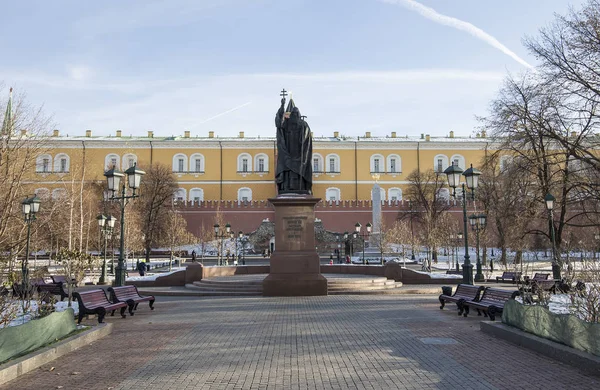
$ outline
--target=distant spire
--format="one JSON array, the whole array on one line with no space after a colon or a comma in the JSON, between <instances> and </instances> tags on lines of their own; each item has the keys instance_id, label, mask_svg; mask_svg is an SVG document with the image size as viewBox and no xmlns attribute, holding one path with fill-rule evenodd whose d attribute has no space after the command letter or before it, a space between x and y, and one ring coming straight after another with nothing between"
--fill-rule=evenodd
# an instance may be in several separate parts
<instances>
[{"instance_id":1,"label":"distant spire","mask_svg":"<svg viewBox=\"0 0 600 390\"><path fill-rule=\"evenodd\" d=\"M12 134L13 129L12 106L12 93L13 89L11 86L9 93L9 99L8 101L4 119L1 131L1 135L3 136Z\"/></svg>"}]
</instances>

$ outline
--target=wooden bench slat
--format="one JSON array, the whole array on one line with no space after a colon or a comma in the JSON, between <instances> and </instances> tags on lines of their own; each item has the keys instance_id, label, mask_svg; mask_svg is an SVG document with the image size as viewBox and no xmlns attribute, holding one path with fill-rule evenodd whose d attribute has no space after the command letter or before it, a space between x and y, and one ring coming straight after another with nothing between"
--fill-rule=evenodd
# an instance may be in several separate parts
<instances>
[{"instance_id":1,"label":"wooden bench slat","mask_svg":"<svg viewBox=\"0 0 600 390\"><path fill-rule=\"evenodd\" d=\"M79 306L79 314L78 323L80 323L85 314L97 314L99 323L101 324L107 311L112 311L112 315L116 309L121 308L121 316L125 319L125 309L127 308L127 304L122 302L117 302L113 303L109 301L104 290L100 289L96 290L86 291L77 293L73 293L74 297L78 300Z\"/></svg>"},{"instance_id":2,"label":"wooden bench slat","mask_svg":"<svg viewBox=\"0 0 600 390\"><path fill-rule=\"evenodd\" d=\"M126 302L129 308L130 315L134 315L134 310L136 310L139 303L143 302L148 301L150 306L151 310L154 310L153 303L154 305L155 300L154 296L140 296L136 286L132 285L127 286L111 287L107 288L110 293L112 302Z\"/></svg>"},{"instance_id":3,"label":"wooden bench slat","mask_svg":"<svg viewBox=\"0 0 600 390\"><path fill-rule=\"evenodd\" d=\"M463 311L462 301L478 300L481 292L484 288L481 286L477 286L465 284L459 284L456 289L453 295L440 294L439 299L441 304L440 309L444 308L446 302L456 302L458 310L458 315L461 315Z\"/></svg>"},{"instance_id":4,"label":"wooden bench slat","mask_svg":"<svg viewBox=\"0 0 600 390\"><path fill-rule=\"evenodd\" d=\"M495 321L495 315L502 312L504 305L509 299L514 299L514 297L520 293L517 291L513 291L496 289L487 287L484 291L479 301L466 301L463 303L464 307L464 317L467 317L469 312L469 307L474 307L478 312L479 316L483 310L484 315L489 316L490 320Z\"/></svg>"}]
</instances>

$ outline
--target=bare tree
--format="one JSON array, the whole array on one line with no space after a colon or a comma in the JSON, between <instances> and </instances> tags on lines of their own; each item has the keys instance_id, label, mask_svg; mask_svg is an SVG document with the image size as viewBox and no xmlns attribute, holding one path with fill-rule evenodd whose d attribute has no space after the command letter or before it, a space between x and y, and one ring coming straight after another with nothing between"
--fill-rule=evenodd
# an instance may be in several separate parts
<instances>
[{"instance_id":1,"label":"bare tree","mask_svg":"<svg viewBox=\"0 0 600 390\"><path fill-rule=\"evenodd\" d=\"M0 264L8 262L11 270L18 254L24 250L26 237L24 225L20 212L21 202L26 196L33 195L27 192L26 179L36 165L36 158L47 149L46 141L49 128L49 119L45 117L41 109L30 107L22 95L13 98L11 88L8 101L0 103L0 121L3 125L0 129L0 254Z\"/></svg>"},{"instance_id":2,"label":"bare tree","mask_svg":"<svg viewBox=\"0 0 600 390\"><path fill-rule=\"evenodd\" d=\"M428 249L428 253L435 253L439 245L439 234L440 222L443 216L451 206L448 199L441 190L446 187L445 177L431 170L423 172L416 170L408 175L407 179L410 183L407 189L407 196L420 212L415 214L415 218L419 221L423 242ZM426 268L431 269L431 260L428 254Z\"/></svg>"},{"instance_id":3,"label":"bare tree","mask_svg":"<svg viewBox=\"0 0 600 390\"><path fill-rule=\"evenodd\" d=\"M173 207L166 216L166 242L170 250L170 257L169 270L171 270L173 260L173 256L175 248L195 242L195 238L187 229L187 222L179 212Z\"/></svg>"},{"instance_id":4,"label":"bare tree","mask_svg":"<svg viewBox=\"0 0 600 390\"><path fill-rule=\"evenodd\" d=\"M141 221L142 225L141 230L144 236L144 242L146 262L150 261L151 248L159 242L161 235L164 235L164 221L167 216L173 200L173 197L178 188L176 179L169 167L163 164L153 164L146 172L144 179L141 183L140 191L141 195L139 199L136 203L136 208L141 217Z\"/></svg>"}]
</instances>

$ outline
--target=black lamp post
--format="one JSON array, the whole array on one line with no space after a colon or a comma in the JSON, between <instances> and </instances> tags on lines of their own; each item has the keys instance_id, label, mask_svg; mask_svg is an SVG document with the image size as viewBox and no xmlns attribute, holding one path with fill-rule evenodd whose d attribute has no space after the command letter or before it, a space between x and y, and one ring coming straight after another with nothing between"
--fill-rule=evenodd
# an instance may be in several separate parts
<instances>
[{"instance_id":1,"label":"black lamp post","mask_svg":"<svg viewBox=\"0 0 600 390\"><path fill-rule=\"evenodd\" d=\"M553 277L555 281L561 281L561 271L558 260L556 251L555 232L554 224L553 219L553 207L555 198L551 193L547 193L544 199L548 213L548 221L549 225L552 248L552 269Z\"/></svg>"},{"instance_id":2,"label":"black lamp post","mask_svg":"<svg viewBox=\"0 0 600 390\"><path fill-rule=\"evenodd\" d=\"M25 258L22 264L23 299L27 300L30 291L29 284L29 271L28 264L29 260L31 227L31 223L36 220L36 215L39 211L41 200L35 194L32 198L27 198L21 203L24 220L27 225L27 230L26 249Z\"/></svg>"},{"instance_id":3,"label":"black lamp post","mask_svg":"<svg viewBox=\"0 0 600 390\"><path fill-rule=\"evenodd\" d=\"M459 273L460 273L460 267L458 259L458 248L460 245L461 240L463 240L463 236L462 232L458 232L456 237L457 239L456 244L455 242L456 248L456 272Z\"/></svg>"},{"instance_id":4,"label":"black lamp post","mask_svg":"<svg viewBox=\"0 0 600 390\"><path fill-rule=\"evenodd\" d=\"M468 249L467 213L466 209L467 205L467 197L465 183L460 183L460 178L461 174L465 177L466 187L471 190L471 199L475 200L475 190L478 185L478 179L482 172L472 167L464 171L456 165L450 165L444 172L447 176L449 185L453 190L453 197L456 197L456 188L460 185L462 186L462 196L463 216L465 253L463 267L463 283L473 285L473 266L470 261Z\"/></svg>"},{"instance_id":5,"label":"black lamp post","mask_svg":"<svg viewBox=\"0 0 600 390\"><path fill-rule=\"evenodd\" d=\"M481 282L486 281L482 272L482 266L480 256L480 231L484 229L486 224L486 220L487 216L484 214L472 214L469 218L469 222L472 228L476 234L476 273L474 278L476 282Z\"/></svg>"},{"instance_id":6,"label":"black lamp post","mask_svg":"<svg viewBox=\"0 0 600 390\"><path fill-rule=\"evenodd\" d=\"M120 242L118 263L115 272L115 277L114 286L125 286L125 281L126 267L124 255L125 216L125 209L129 199L133 199L140 196L136 194L136 190L140 188L141 177L146 173L138 168L136 163L123 173L114 167L103 174L107 179L107 186L112 195L108 198L114 201L118 201L121 209L120 232ZM127 195L127 187L125 181L121 182L125 175L127 175L127 182L128 186L132 191L131 195ZM114 195L120 190L121 196Z\"/></svg>"},{"instance_id":7,"label":"black lamp post","mask_svg":"<svg viewBox=\"0 0 600 390\"><path fill-rule=\"evenodd\" d=\"M414 242L414 238L413 223L414 214L413 204L411 200L409 200L410 216L411 239L411 260L415 260Z\"/></svg>"},{"instance_id":8,"label":"black lamp post","mask_svg":"<svg viewBox=\"0 0 600 390\"><path fill-rule=\"evenodd\" d=\"M354 253L354 239L356 238L354 234L350 234L346 231L343 235L345 243L345 247L346 255L350 255L350 259L353 257Z\"/></svg>"},{"instance_id":9,"label":"black lamp post","mask_svg":"<svg viewBox=\"0 0 600 390\"><path fill-rule=\"evenodd\" d=\"M230 237L231 230L231 226L228 222L225 226L225 231L223 232L221 231L220 226L219 224L215 224L214 227L215 239L219 239L220 241L220 248L218 261L218 265L223 265L223 239L226 238Z\"/></svg>"},{"instance_id":10,"label":"black lamp post","mask_svg":"<svg viewBox=\"0 0 600 390\"><path fill-rule=\"evenodd\" d=\"M355 225L355 232L353 233L353 237L356 238L359 236L361 237L363 242L362 259L362 264L365 264L365 254L366 238L369 238L372 230L372 225L370 222L366 224L366 233L362 233L361 230L362 225L358 222Z\"/></svg>"},{"instance_id":11,"label":"black lamp post","mask_svg":"<svg viewBox=\"0 0 600 390\"><path fill-rule=\"evenodd\" d=\"M112 216L107 217L103 215L99 215L96 219L97 219L99 225L100 235L104 238L103 258L103 262L99 284L106 284L107 268L107 241L111 238L114 225L116 221L116 218Z\"/></svg>"},{"instance_id":12,"label":"black lamp post","mask_svg":"<svg viewBox=\"0 0 600 390\"><path fill-rule=\"evenodd\" d=\"M238 234L238 238L241 243L242 248L241 249L241 264L244 265L245 265L245 245L246 241L244 239L244 233L241 231L239 231ZM240 260L239 257L240 257L238 254L238 264Z\"/></svg>"},{"instance_id":13,"label":"black lamp post","mask_svg":"<svg viewBox=\"0 0 600 390\"><path fill-rule=\"evenodd\" d=\"M239 240L240 242L243 236L243 232L239 231L237 235L236 235L234 231L231 231L230 234L231 239L235 239L234 261L235 264L235 260L236 258L238 262L238 266L240 264L239 245Z\"/></svg>"}]
</instances>

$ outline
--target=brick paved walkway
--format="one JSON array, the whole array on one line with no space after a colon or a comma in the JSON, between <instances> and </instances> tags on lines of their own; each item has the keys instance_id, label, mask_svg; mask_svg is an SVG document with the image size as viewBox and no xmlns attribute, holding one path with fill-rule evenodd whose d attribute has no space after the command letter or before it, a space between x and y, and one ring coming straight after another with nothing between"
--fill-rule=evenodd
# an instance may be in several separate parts
<instances>
[{"instance_id":1,"label":"brick paved walkway","mask_svg":"<svg viewBox=\"0 0 600 390\"><path fill-rule=\"evenodd\" d=\"M159 297L154 313L141 306L136 315L127 319L107 318L116 325L112 335L61 358L0 388L11 389L268 389L525 389L600 389L600 379L587 376L573 368L481 333L477 317L460 318L451 310L440 311L435 296L331 296L299 298L181 298Z\"/></svg>"}]
</instances>

